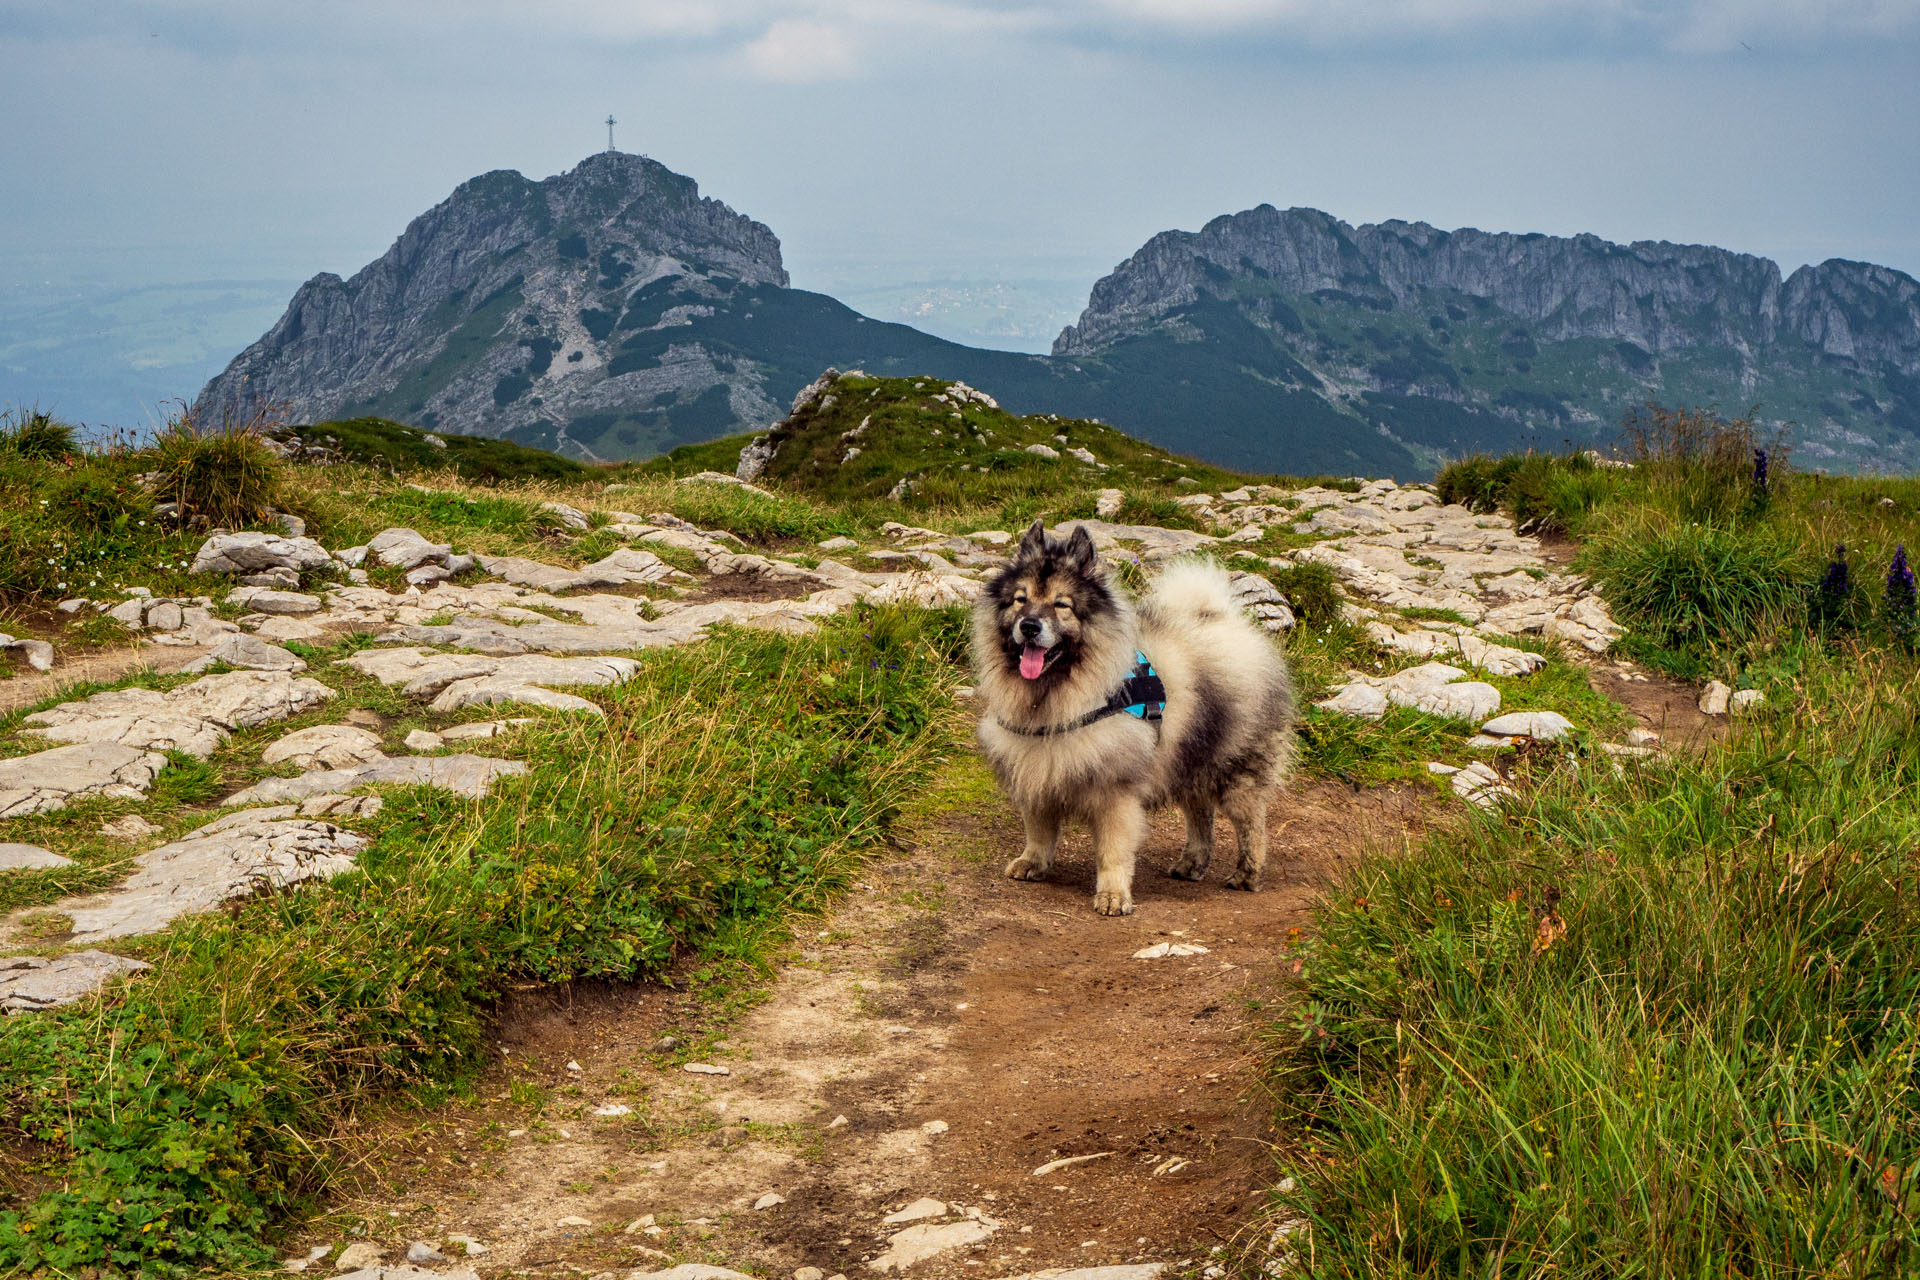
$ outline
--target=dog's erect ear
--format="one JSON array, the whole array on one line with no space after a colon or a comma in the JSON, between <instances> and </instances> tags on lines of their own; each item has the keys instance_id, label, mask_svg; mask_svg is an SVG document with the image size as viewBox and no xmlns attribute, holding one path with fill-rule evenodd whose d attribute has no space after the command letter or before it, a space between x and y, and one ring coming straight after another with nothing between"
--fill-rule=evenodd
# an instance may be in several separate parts
<instances>
[{"instance_id":1,"label":"dog's erect ear","mask_svg":"<svg viewBox=\"0 0 1920 1280\"><path fill-rule=\"evenodd\" d=\"M1077 573L1088 577L1094 572L1096 560L1096 551L1094 543L1084 525L1077 525L1067 544L1067 557Z\"/></svg>"},{"instance_id":2,"label":"dog's erect ear","mask_svg":"<svg viewBox=\"0 0 1920 1280\"><path fill-rule=\"evenodd\" d=\"M1046 550L1046 531L1042 520L1036 519L1023 537L1018 547L1016 558L1023 561L1042 559Z\"/></svg>"}]
</instances>

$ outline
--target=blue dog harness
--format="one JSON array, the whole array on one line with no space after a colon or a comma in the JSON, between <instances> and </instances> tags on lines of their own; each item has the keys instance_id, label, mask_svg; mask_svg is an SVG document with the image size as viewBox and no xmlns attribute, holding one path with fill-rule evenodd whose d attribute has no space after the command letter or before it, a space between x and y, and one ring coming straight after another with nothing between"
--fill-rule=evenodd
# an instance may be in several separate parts
<instances>
[{"instance_id":1,"label":"blue dog harness","mask_svg":"<svg viewBox=\"0 0 1920 1280\"><path fill-rule=\"evenodd\" d=\"M1126 714L1154 725L1157 731L1163 716L1166 700L1164 685L1148 658L1136 649L1136 662L1120 685L1102 706L1068 724L1031 729L1011 725L996 719L1002 729L1024 736L1045 736L1074 731L1116 714Z\"/></svg>"}]
</instances>

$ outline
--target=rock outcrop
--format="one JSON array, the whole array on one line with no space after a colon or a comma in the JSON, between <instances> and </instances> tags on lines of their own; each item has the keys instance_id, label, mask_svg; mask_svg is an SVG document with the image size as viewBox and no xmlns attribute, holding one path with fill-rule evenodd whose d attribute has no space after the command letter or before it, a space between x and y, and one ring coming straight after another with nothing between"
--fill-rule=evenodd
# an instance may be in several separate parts
<instances>
[{"instance_id":1,"label":"rock outcrop","mask_svg":"<svg viewBox=\"0 0 1920 1280\"><path fill-rule=\"evenodd\" d=\"M1890 268L1836 259L1783 276L1774 261L1709 246L1443 229L1397 220L1354 227L1316 209L1260 207L1214 219L1198 232L1160 233L1093 287L1088 307L1054 344L1055 358L1113 360L1148 337L1216 343L1257 330L1286 357L1265 373L1309 391L1340 386L1360 416L1417 449L1501 448L1524 442L1524 431L1603 435L1627 408L1648 398L1698 401L1700 385L1720 387L1722 403L1761 403L1768 420L1799 422L1803 449L1834 465L1855 461L1883 466L1920 461L1920 281ZM1809 389L1838 380L1852 387L1839 395ZM1897 433L1898 458L1884 456L1889 429ZM1581 367L1577 379L1563 372L1569 359Z\"/></svg>"}]
</instances>

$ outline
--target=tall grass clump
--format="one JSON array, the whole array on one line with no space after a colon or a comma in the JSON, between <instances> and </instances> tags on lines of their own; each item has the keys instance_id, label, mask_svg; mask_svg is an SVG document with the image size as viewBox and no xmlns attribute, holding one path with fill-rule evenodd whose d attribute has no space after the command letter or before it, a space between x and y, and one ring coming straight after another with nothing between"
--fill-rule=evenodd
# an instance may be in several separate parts
<instances>
[{"instance_id":1,"label":"tall grass clump","mask_svg":"<svg viewBox=\"0 0 1920 1280\"><path fill-rule=\"evenodd\" d=\"M1763 514L1786 476L1788 452L1783 432L1762 429L1753 411L1733 419L1706 408L1670 408L1651 402L1629 413L1622 422L1621 440L1626 459L1632 463L1638 483L1650 500L1684 520L1726 522Z\"/></svg>"},{"instance_id":2,"label":"tall grass clump","mask_svg":"<svg viewBox=\"0 0 1920 1280\"><path fill-rule=\"evenodd\" d=\"M1636 642L1705 660L1710 654L1737 654L1760 640L1802 623L1813 587L1812 569L1796 544L1767 528L1643 522L1616 527L1587 545L1582 561L1618 620L1632 632Z\"/></svg>"},{"instance_id":3,"label":"tall grass clump","mask_svg":"<svg viewBox=\"0 0 1920 1280\"><path fill-rule=\"evenodd\" d=\"M155 438L148 452L152 474L151 487L158 497L178 504L178 519L205 527L241 528L264 519L280 497L285 467L280 458L264 441L272 419L264 408L244 423L229 422L218 428L203 428L188 407L182 405Z\"/></svg>"},{"instance_id":4,"label":"tall grass clump","mask_svg":"<svg viewBox=\"0 0 1920 1280\"><path fill-rule=\"evenodd\" d=\"M1509 809L1448 827L1405 856L1370 858L1334 888L1298 958L1300 1003L1276 1030L1282 1110L1296 1137L1283 1167L1298 1182L1283 1210L1312 1220L1299 1272L1317 1277L1905 1276L1920 1273L1920 1077L1920 966L1920 727L1909 660L1868 656L1821 664L1806 677L1819 717L1768 717L1727 743L1627 770L1556 767Z\"/></svg>"},{"instance_id":5,"label":"tall grass clump","mask_svg":"<svg viewBox=\"0 0 1920 1280\"><path fill-rule=\"evenodd\" d=\"M72 457L82 452L75 428L43 411L33 409L0 412L0 452L22 459L39 462L50 462Z\"/></svg>"}]
</instances>

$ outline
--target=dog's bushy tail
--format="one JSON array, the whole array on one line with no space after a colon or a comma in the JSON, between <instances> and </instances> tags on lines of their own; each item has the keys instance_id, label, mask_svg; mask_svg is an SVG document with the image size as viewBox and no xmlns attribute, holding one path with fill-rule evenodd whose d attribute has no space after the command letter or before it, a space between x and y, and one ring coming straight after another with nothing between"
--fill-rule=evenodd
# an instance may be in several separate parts
<instances>
[{"instance_id":1,"label":"dog's bushy tail","mask_svg":"<svg viewBox=\"0 0 1920 1280\"><path fill-rule=\"evenodd\" d=\"M1145 605L1169 619L1177 619L1190 625L1220 622L1244 622L1227 571L1212 561L1201 557L1186 557L1169 562L1154 581L1145 599Z\"/></svg>"}]
</instances>

